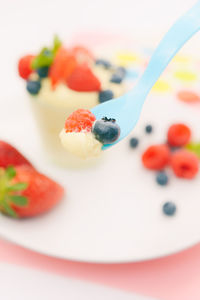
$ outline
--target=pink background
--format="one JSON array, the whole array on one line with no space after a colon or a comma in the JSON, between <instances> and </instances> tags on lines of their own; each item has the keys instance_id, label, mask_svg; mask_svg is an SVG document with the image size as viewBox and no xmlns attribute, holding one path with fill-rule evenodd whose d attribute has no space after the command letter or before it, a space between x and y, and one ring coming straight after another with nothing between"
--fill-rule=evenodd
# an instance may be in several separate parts
<instances>
[{"instance_id":1,"label":"pink background","mask_svg":"<svg viewBox=\"0 0 200 300\"><path fill-rule=\"evenodd\" d=\"M0 258L1 262L7 262L39 269L49 272L56 273L63 276L86 280L107 285L129 291L137 292L144 295L153 296L163 300L200 300L200 244L190 249L174 255L160 259L138 263L101 265L73 262L49 257L33 252L12 244L6 241L2 240L0 242Z\"/></svg>"}]
</instances>

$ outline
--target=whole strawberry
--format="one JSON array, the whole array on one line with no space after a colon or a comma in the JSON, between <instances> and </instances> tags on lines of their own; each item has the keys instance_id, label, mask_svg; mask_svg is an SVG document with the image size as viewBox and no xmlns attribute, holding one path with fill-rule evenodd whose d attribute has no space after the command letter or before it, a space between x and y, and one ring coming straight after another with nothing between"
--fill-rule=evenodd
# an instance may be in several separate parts
<instances>
[{"instance_id":1,"label":"whole strawberry","mask_svg":"<svg viewBox=\"0 0 200 300\"><path fill-rule=\"evenodd\" d=\"M33 217L46 212L53 208L62 198L64 193L64 189L57 183L51 179L28 166L18 166L17 168L9 167L5 169L0 168L0 211L5 214L15 218Z\"/></svg>"},{"instance_id":2,"label":"whole strawberry","mask_svg":"<svg viewBox=\"0 0 200 300\"><path fill-rule=\"evenodd\" d=\"M11 166L27 165L31 167L33 167L31 163L15 148L11 145L5 142L0 140L0 167L6 168L7 167L13 165Z\"/></svg>"}]
</instances>

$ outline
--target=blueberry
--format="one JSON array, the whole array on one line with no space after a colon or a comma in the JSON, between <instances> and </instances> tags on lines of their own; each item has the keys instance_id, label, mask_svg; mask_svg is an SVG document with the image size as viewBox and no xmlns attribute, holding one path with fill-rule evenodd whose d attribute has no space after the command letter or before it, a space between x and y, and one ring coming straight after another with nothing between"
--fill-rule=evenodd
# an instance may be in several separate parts
<instances>
[{"instance_id":1,"label":"blueberry","mask_svg":"<svg viewBox=\"0 0 200 300\"><path fill-rule=\"evenodd\" d=\"M45 66L45 67L38 68L37 71L38 74L40 78L44 78L48 76L48 73L49 67Z\"/></svg>"},{"instance_id":2,"label":"blueberry","mask_svg":"<svg viewBox=\"0 0 200 300\"><path fill-rule=\"evenodd\" d=\"M152 133L153 129L152 125L147 125L145 128L146 133L149 133L147 134Z\"/></svg>"},{"instance_id":3,"label":"blueberry","mask_svg":"<svg viewBox=\"0 0 200 300\"><path fill-rule=\"evenodd\" d=\"M168 216L173 216L176 212L176 205L172 202L166 202L163 206L163 207L162 209L164 214Z\"/></svg>"},{"instance_id":4,"label":"blueberry","mask_svg":"<svg viewBox=\"0 0 200 300\"><path fill-rule=\"evenodd\" d=\"M139 140L136 138L131 138L129 142L131 148L136 148L138 146Z\"/></svg>"},{"instance_id":5,"label":"blueberry","mask_svg":"<svg viewBox=\"0 0 200 300\"><path fill-rule=\"evenodd\" d=\"M166 185L167 185L169 179L167 175L164 171L157 173L156 178L156 180L158 184L163 186Z\"/></svg>"},{"instance_id":6,"label":"blueberry","mask_svg":"<svg viewBox=\"0 0 200 300\"><path fill-rule=\"evenodd\" d=\"M28 82L27 80L27 85L26 87L29 93L33 95L35 95L39 93L41 86L41 85L40 81L35 81L29 80Z\"/></svg>"},{"instance_id":7,"label":"blueberry","mask_svg":"<svg viewBox=\"0 0 200 300\"><path fill-rule=\"evenodd\" d=\"M114 83L119 84L122 82L123 78L120 74L116 73L114 73L111 77L110 82Z\"/></svg>"},{"instance_id":8,"label":"blueberry","mask_svg":"<svg viewBox=\"0 0 200 300\"><path fill-rule=\"evenodd\" d=\"M99 92L99 102L102 103L112 99L114 96L113 92L110 90L106 90Z\"/></svg>"},{"instance_id":9,"label":"blueberry","mask_svg":"<svg viewBox=\"0 0 200 300\"><path fill-rule=\"evenodd\" d=\"M120 128L116 123L115 119L109 119L105 117L104 118L95 122L92 128L92 131L98 141L99 140L101 143L106 144L110 144L116 141L118 138L120 134Z\"/></svg>"},{"instance_id":10,"label":"blueberry","mask_svg":"<svg viewBox=\"0 0 200 300\"><path fill-rule=\"evenodd\" d=\"M111 64L109 61L102 59L97 59L95 63L97 64L95 65L100 65L107 69L111 68L112 65Z\"/></svg>"},{"instance_id":11,"label":"blueberry","mask_svg":"<svg viewBox=\"0 0 200 300\"><path fill-rule=\"evenodd\" d=\"M180 150L181 147L175 146L170 146L169 144L170 150L172 153L178 151L176 150Z\"/></svg>"},{"instance_id":12,"label":"blueberry","mask_svg":"<svg viewBox=\"0 0 200 300\"><path fill-rule=\"evenodd\" d=\"M123 78L126 76L127 70L123 67L119 67L116 69L116 73L120 75L121 75L122 79Z\"/></svg>"}]
</instances>

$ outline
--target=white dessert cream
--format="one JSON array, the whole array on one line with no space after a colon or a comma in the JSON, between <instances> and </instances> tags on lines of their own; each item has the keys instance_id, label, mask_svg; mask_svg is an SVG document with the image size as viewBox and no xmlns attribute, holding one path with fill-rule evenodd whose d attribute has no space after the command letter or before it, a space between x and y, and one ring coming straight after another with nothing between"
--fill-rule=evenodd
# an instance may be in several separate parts
<instances>
[{"instance_id":1,"label":"white dessert cream","mask_svg":"<svg viewBox=\"0 0 200 300\"><path fill-rule=\"evenodd\" d=\"M99 142L94 136L91 132L68 132L66 133L64 129L60 132L60 139L63 146L67 151L83 159L94 157L98 157L101 154L102 150L102 143Z\"/></svg>"},{"instance_id":2,"label":"white dessert cream","mask_svg":"<svg viewBox=\"0 0 200 300\"><path fill-rule=\"evenodd\" d=\"M88 66L101 85L100 91L94 90L87 91L78 91L69 87L65 79L59 80L55 86L52 86L51 69L53 64L57 63L57 54L53 52L56 48L54 44L54 50L50 49L44 50L36 57L34 63L31 64L34 65L35 69L31 70L29 76L21 76L22 78L27 80L27 87L31 100L31 104L35 117L41 138L42 143L46 151L46 155L52 160L58 164L63 166L76 167L82 167L92 165L98 161L97 155L101 149L100 144L97 140L93 140L92 135L88 134L85 136L80 133L82 149L79 153L74 149L72 151L73 145L77 139L73 134L65 135L61 134L63 147L60 142L59 134L67 117L74 111L80 108L86 109L90 109L99 104L100 102L100 92L110 90L114 98L121 96L126 90L126 86L123 80L119 83L111 82L111 77L116 71L116 67L106 68L103 63L97 64L97 60L89 61ZM89 158L83 161L80 157L86 157L86 152L91 154L89 156L96 156L96 158ZM48 58L49 52L54 53L53 62L49 63ZM47 71L46 77L40 74L46 67L48 72ZM48 61L49 65L40 67L41 63L47 63ZM91 155L93 150L96 155ZM63 62L61 60L61 66L63 66ZM66 152L66 147L70 151Z\"/></svg>"}]
</instances>

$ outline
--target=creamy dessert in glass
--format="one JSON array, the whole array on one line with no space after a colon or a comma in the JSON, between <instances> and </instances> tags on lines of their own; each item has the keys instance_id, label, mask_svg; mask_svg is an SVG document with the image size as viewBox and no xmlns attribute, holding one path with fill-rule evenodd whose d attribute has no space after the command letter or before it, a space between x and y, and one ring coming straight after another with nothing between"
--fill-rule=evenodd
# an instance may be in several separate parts
<instances>
[{"instance_id":1,"label":"creamy dessert in glass","mask_svg":"<svg viewBox=\"0 0 200 300\"><path fill-rule=\"evenodd\" d=\"M78 109L90 109L102 102L108 101L123 94L126 90L126 85L124 80L126 71L123 67L117 66L104 59L96 58L86 47L76 46L68 48L64 47L59 39L55 36L53 46L49 48L44 48L36 55L26 55L19 60L18 67L19 75L26 80L26 88L29 95L31 104L45 151L46 156L52 161L62 166L75 167L82 167L92 165L99 161L99 157L90 157L84 160L71 153L66 151L62 146L59 138L59 134L67 117L74 111Z\"/></svg>"}]
</instances>

